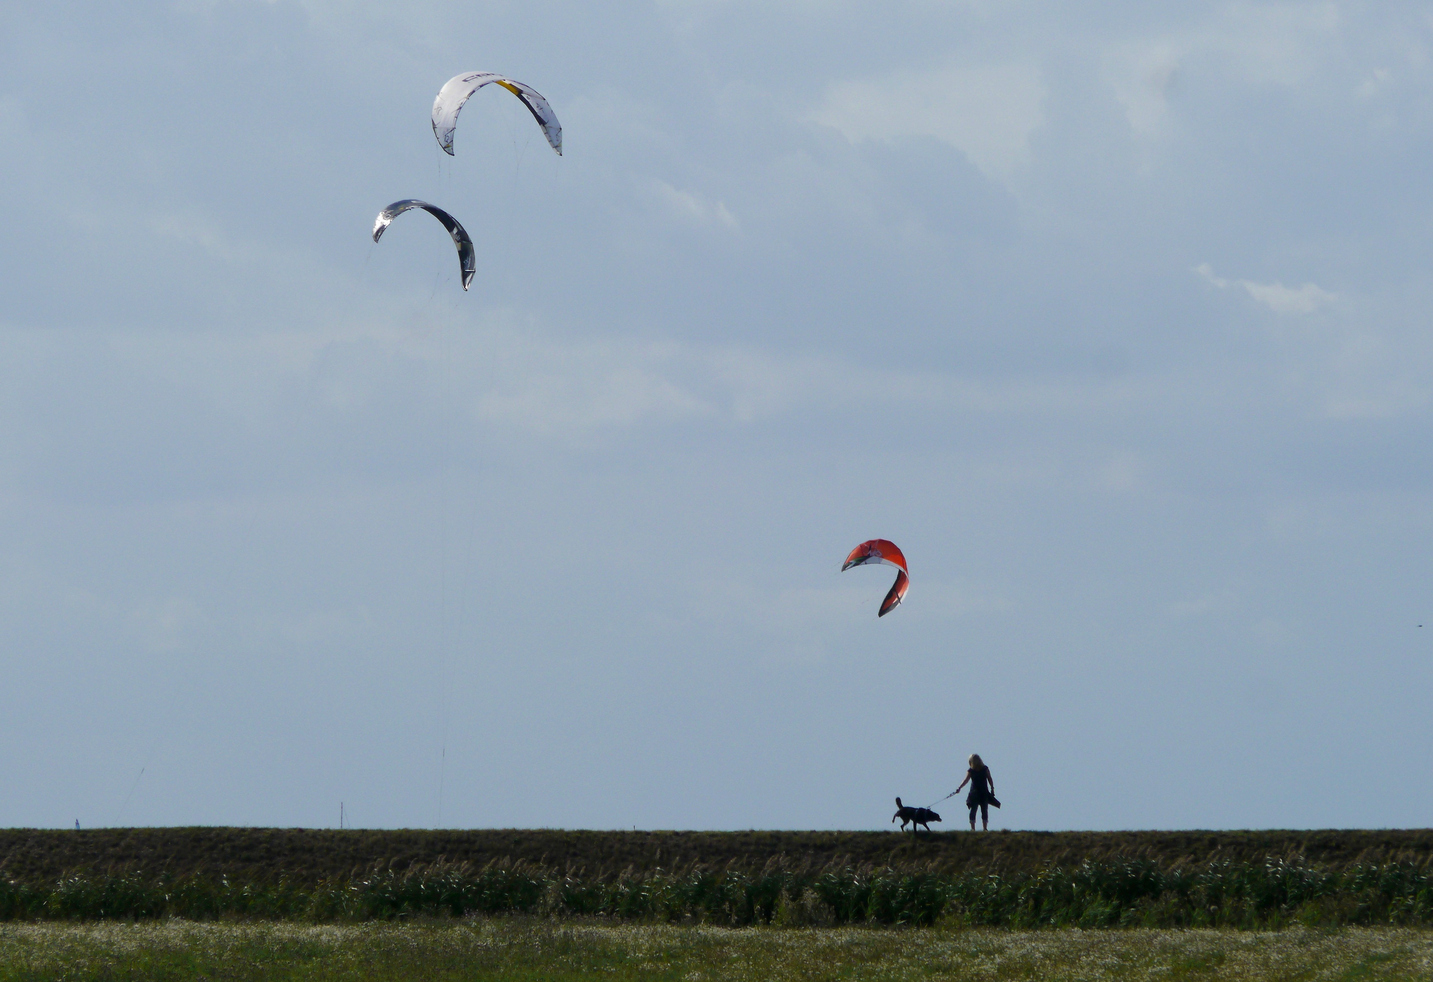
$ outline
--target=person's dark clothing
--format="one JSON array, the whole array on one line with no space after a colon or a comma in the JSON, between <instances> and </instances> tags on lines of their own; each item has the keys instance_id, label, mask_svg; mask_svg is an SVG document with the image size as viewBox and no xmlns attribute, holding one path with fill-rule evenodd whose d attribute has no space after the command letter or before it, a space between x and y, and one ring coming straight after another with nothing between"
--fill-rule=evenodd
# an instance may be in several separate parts
<instances>
[{"instance_id":1,"label":"person's dark clothing","mask_svg":"<svg viewBox=\"0 0 1433 982\"><path fill-rule=\"evenodd\" d=\"M966 800L966 804L968 808L974 809L978 806L993 804L996 799L990 789L990 774L988 766L982 765L978 771L973 768L968 769L968 778L970 782L970 788Z\"/></svg>"}]
</instances>

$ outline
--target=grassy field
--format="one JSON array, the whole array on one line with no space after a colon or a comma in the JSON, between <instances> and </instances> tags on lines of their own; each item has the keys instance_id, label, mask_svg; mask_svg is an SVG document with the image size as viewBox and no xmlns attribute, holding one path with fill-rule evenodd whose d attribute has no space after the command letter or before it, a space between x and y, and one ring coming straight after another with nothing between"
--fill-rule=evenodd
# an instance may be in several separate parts
<instances>
[{"instance_id":1,"label":"grassy field","mask_svg":"<svg viewBox=\"0 0 1433 982\"><path fill-rule=\"evenodd\" d=\"M1398 929L1293 930L1274 933L1211 931L1023 931L975 930L881 931L847 928L784 931L759 928L564 925L520 920L481 920L456 924L335 926L190 924L0 925L0 982L230 981L334 982L372 979L387 982L527 982L589 979L688 982L752 980L1047 980L1331 980L1427 979L1433 976L1433 933Z\"/></svg>"}]
</instances>

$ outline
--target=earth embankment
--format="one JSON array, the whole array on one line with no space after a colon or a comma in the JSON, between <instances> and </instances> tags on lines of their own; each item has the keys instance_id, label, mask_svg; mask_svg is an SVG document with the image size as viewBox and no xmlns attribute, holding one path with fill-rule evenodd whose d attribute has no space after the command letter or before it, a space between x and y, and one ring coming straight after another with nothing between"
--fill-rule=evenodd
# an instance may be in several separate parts
<instances>
[{"instance_id":1,"label":"earth embankment","mask_svg":"<svg viewBox=\"0 0 1433 982\"><path fill-rule=\"evenodd\" d=\"M702 867L758 870L775 863L789 869L844 864L955 873L984 868L1026 872L1049 864L1069 866L1088 860L1144 859L1166 867L1285 859L1335 869L1357 863L1412 862L1422 866L1433 860L1433 830L998 832L950 831L915 835L892 832L778 831L356 830L197 827L81 830L0 829L0 878L38 883L76 872L222 876L310 883L381 867L398 871L445 862L481 867L492 862L523 862L595 875Z\"/></svg>"}]
</instances>

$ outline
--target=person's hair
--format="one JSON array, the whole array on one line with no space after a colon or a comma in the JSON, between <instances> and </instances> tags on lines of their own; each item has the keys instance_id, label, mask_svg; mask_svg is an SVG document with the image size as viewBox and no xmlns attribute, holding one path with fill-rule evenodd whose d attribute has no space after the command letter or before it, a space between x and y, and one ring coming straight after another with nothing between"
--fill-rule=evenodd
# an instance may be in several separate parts
<instances>
[{"instance_id":1,"label":"person's hair","mask_svg":"<svg viewBox=\"0 0 1433 982\"><path fill-rule=\"evenodd\" d=\"M974 769L978 769L983 766L983 762L979 754L971 754L968 760L969 766Z\"/></svg>"}]
</instances>

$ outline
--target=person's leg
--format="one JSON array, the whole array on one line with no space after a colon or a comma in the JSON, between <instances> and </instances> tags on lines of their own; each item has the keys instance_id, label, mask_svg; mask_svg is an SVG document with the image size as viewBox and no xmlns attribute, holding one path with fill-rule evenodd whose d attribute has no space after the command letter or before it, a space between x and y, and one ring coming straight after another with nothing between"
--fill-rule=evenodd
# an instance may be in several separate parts
<instances>
[{"instance_id":1,"label":"person's leg","mask_svg":"<svg viewBox=\"0 0 1433 982\"><path fill-rule=\"evenodd\" d=\"M970 812L970 827L973 832L976 826L976 822L977 806L972 805L969 810Z\"/></svg>"},{"instance_id":2,"label":"person's leg","mask_svg":"<svg viewBox=\"0 0 1433 982\"><path fill-rule=\"evenodd\" d=\"M982 822L982 831L988 830L988 804L983 802L980 807Z\"/></svg>"}]
</instances>

